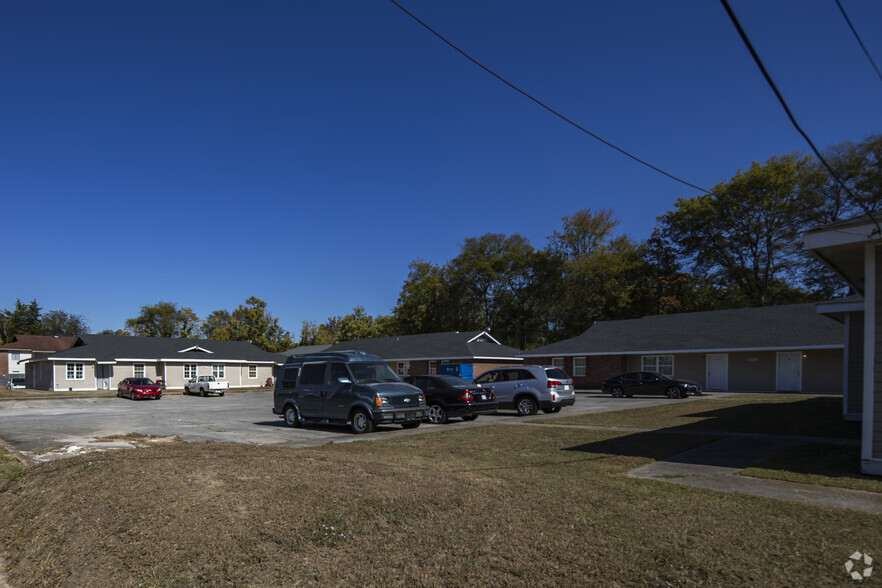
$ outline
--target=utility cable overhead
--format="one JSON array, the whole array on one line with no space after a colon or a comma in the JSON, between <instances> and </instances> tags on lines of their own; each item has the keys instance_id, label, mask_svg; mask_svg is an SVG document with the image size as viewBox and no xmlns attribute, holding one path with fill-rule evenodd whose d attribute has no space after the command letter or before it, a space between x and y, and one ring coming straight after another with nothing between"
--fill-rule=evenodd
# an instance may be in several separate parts
<instances>
[{"instance_id":1,"label":"utility cable overhead","mask_svg":"<svg viewBox=\"0 0 882 588\"><path fill-rule=\"evenodd\" d=\"M876 73L881 82L882 80L882 73L856 30L851 20L845 10L840 0L836 0L837 5L853 34Z\"/></svg>"},{"instance_id":2,"label":"utility cable overhead","mask_svg":"<svg viewBox=\"0 0 882 588\"><path fill-rule=\"evenodd\" d=\"M389 0L411 18L460 54L479 67L503 83L535 103L547 111L596 140L621 153L635 161L669 178L703 193L711 193L711 191L700 187L663 170L641 159L625 150L595 134L561 113L555 110L527 92L523 90L474 58L438 32L395 0Z\"/></svg>"},{"instance_id":3,"label":"utility cable overhead","mask_svg":"<svg viewBox=\"0 0 882 588\"><path fill-rule=\"evenodd\" d=\"M729 17L755 62L793 125L810 147L818 159L826 169L830 175L840 186L858 205L876 225L875 234L882 233L882 228L868 207L852 193L843 181L836 173L817 148L811 139L798 123L796 119L770 75L730 6L727 0L720 0Z\"/></svg>"}]
</instances>

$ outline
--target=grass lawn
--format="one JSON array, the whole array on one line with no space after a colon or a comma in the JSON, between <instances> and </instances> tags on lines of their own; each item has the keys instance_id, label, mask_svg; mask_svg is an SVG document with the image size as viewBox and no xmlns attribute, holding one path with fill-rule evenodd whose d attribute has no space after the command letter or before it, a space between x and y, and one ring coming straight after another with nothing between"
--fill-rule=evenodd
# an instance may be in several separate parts
<instances>
[{"instance_id":1,"label":"grass lawn","mask_svg":"<svg viewBox=\"0 0 882 588\"><path fill-rule=\"evenodd\" d=\"M842 400L841 396L789 394L721 394L684 401L672 400L669 404L653 407L582 415L546 421L557 424L611 426L692 431L717 431L793 435L850 439L860 439L860 423L842 421ZM616 399L626 406L630 399Z\"/></svg>"},{"instance_id":2,"label":"grass lawn","mask_svg":"<svg viewBox=\"0 0 882 588\"><path fill-rule=\"evenodd\" d=\"M869 551L882 544L882 517L626 477L631 469L712 441L716 436L616 432L567 428L496 425L375 441L335 444L306 449L177 442L70 458L36 466L0 485L0 536L11 586L76 585L141 586L288 586L297 584L534 585L674 586L687 585L835 585L849 581L842 564L856 549Z\"/></svg>"}]
</instances>

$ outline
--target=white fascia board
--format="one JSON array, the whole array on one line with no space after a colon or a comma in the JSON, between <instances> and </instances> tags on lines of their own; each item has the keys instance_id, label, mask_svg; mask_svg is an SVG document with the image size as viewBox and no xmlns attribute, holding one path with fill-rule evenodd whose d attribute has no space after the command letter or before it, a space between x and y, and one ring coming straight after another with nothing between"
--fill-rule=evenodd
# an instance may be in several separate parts
<instances>
[{"instance_id":1,"label":"white fascia board","mask_svg":"<svg viewBox=\"0 0 882 588\"><path fill-rule=\"evenodd\" d=\"M490 339L495 343L500 346L502 344L486 331L482 331L482 332L471 339L467 341L467 343L471 343L480 338L483 336L485 336Z\"/></svg>"},{"instance_id":2,"label":"white fascia board","mask_svg":"<svg viewBox=\"0 0 882 588\"><path fill-rule=\"evenodd\" d=\"M839 301L830 301L816 304L816 307L818 314L832 314L844 312L863 312L865 307L864 300Z\"/></svg>"},{"instance_id":3,"label":"white fascia board","mask_svg":"<svg viewBox=\"0 0 882 588\"><path fill-rule=\"evenodd\" d=\"M164 358L157 361L172 363L188 363L225 364L261 364L272 365L276 363L271 360L254 360L232 359L217 358L193 359L171 358Z\"/></svg>"},{"instance_id":4,"label":"white fascia board","mask_svg":"<svg viewBox=\"0 0 882 588\"><path fill-rule=\"evenodd\" d=\"M112 360L110 361L97 361L96 363L99 365L114 365L118 362L116 360Z\"/></svg>"},{"instance_id":5,"label":"white fascia board","mask_svg":"<svg viewBox=\"0 0 882 588\"><path fill-rule=\"evenodd\" d=\"M806 249L815 249L866 242L872 239L879 239L880 237L874 234L876 230L876 226L873 222L868 220L867 222L848 226L843 226L835 228L820 229L813 231L809 231L804 234L804 244Z\"/></svg>"},{"instance_id":6,"label":"white fascia board","mask_svg":"<svg viewBox=\"0 0 882 588\"><path fill-rule=\"evenodd\" d=\"M628 355L647 355L670 354L701 353L751 352L766 351L796 351L811 350L834 349L844 349L844 344L839 344L835 345L802 346L792 347L772 347L728 348L669 350L638 350L599 352L579 352L557 353L531 354L524 354L520 357L564 357L587 356Z\"/></svg>"},{"instance_id":7,"label":"white fascia board","mask_svg":"<svg viewBox=\"0 0 882 588\"><path fill-rule=\"evenodd\" d=\"M194 351L198 351L205 352L210 354L214 354L214 352L204 348L197 345L198 346L193 346L185 349L179 350L178 353L182 353Z\"/></svg>"},{"instance_id":8,"label":"white fascia board","mask_svg":"<svg viewBox=\"0 0 882 588\"><path fill-rule=\"evenodd\" d=\"M86 358L74 357L70 358L60 357L54 357L50 358L46 358L47 361L58 362L97 362L97 358Z\"/></svg>"}]
</instances>

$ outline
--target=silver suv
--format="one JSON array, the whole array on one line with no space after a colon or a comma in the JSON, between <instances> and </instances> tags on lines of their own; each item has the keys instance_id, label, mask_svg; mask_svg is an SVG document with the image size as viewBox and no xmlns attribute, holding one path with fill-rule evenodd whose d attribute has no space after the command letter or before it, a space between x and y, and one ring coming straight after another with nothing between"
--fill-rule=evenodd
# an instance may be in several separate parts
<instances>
[{"instance_id":1,"label":"silver suv","mask_svg":"<svg viewBox=\"0 0 882 588\"><path fill-rule=\"evenodd\" d=\"M551 366L526 365L497 368L485 372L475 379L475 383L484 388L490 388L497 397L500 408L514 408L520 416L529 416L537 413L539 409L547 413L558 413L561 408L575 404L575 392L572 379L562 369Z\"/></svg>"}]
</instances>

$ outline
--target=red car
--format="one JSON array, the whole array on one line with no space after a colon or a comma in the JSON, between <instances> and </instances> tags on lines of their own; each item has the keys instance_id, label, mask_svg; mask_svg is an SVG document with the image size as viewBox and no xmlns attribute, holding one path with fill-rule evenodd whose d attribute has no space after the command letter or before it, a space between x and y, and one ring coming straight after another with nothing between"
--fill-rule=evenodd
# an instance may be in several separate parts
<instances>
[{"instance_id":1,"label":"red car","mask_svg":"<svg viewBox=\"0 0 882 588\"><path fill-rule=\"evenodd\" d=\"M126 378L118 384L118 397L128 396L132 400L144 398L151 398L160 399L162 395L161 387L148 378L142 378L135 377L131 378Z\"/></svg>"}]
</instances>

